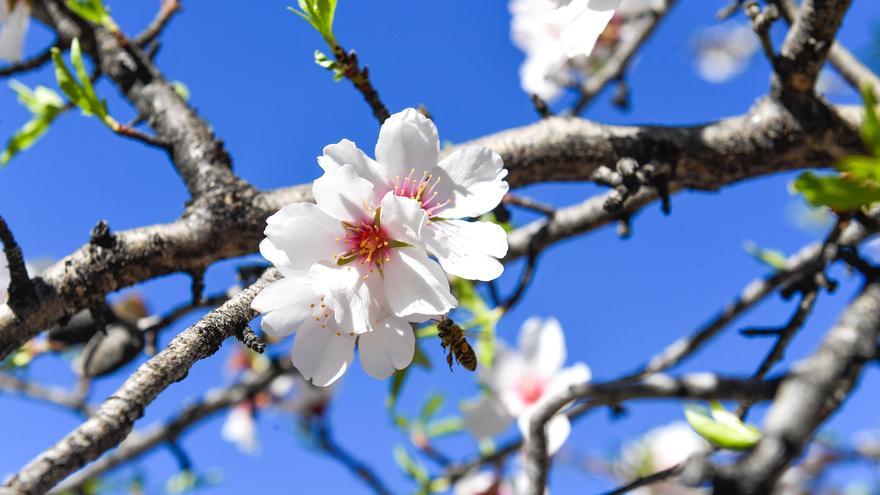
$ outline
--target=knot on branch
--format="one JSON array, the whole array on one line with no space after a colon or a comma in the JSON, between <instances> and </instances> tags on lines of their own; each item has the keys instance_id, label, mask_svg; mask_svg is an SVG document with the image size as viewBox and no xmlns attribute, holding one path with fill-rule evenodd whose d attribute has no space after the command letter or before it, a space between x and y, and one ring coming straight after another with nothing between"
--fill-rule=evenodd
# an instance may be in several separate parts
<instances>
[{"instance_id":1,"label":"knot on branch","mask_svg":"<svg viewBox=\"0 0 880 495\"><path fill-rule=\"evenodd\" d=\"M108 223L106 220L100 220L92 229L90 235L90 243L99 247L109 249L114 247L116 242L115 236L112 233Z\"/></svg>"},{"instance_id":2,"label":"knot on branch","mask_svg":"<svg viewBox=\"0 0 880 495\"><path fill-rule=\"evenodd\" d=\"M0 216L0 242L2 242L8 268L10 279L8 290L8 299L11 304L19 304L27 301L36 299L36 288L29 276L23 254L5 220Z\"/></svg>"},{"instance_id":3,"label":"knot on branch","mask_svg":"<svg viewBox=\"0 0 880 495\"><path fill-rule=\"evenodd\" d=\"M250 349L260 354L264 352L266 343L253 331L250 326L246 325L236 335L237 339L244 345Z\"/></svg>"},{"instance_id":4,"label":"knot on branch","mask_svg":"<svg viewBox=\"0 0 880 495\"><path fill-rule=\"evenodd\" d=\"M606 211L613 213L621 211L628 199L641 190L642 186L653 187L661 199L661 208L665 215L671 211L671 205L669 199L669 178L667 173L660 172L659 168L655 163L639 164L634 158L625 157L618 160L614 171L605 166L600 166L593 174L591 179L596 182L613 188L603 205Z\"/></svg>"}]
</instances>

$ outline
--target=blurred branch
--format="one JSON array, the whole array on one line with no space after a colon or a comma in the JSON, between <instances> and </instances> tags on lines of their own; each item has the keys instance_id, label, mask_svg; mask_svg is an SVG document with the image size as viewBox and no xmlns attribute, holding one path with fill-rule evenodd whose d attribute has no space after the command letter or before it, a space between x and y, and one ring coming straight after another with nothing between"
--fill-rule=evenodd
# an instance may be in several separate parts
<instances>
[{"instance_id":1,"label":"blurred branch","mask_svg":"<svg viewBox=\"0 0 880 495\"><path fill-rule=\"evenodd\" d=\"M2 243L8 269L10 281L8 291L9 304L16 306L21 306L36 299L36 289L34 284L29 275L22 251L4 218L0 215L0 243Z\"/></svg>"},{"instance_id":2,"label":"blurred branch","mask_svg":"<svg viewBox=\"0 0 880 495\"><path fill-rule=\"evenodd\" d=\"M847 82L857 90L869 84L880 98L880 78L867 66L861 62L840 42L835 40L832 44L828 54L828 60ZM786 22L792 23L797 14L797 5L791 0L771 0L778 8Z\"/></svg>"},{"instance_id":3,"label":"blurred branch","mask_svg":"<svg viewBox=\"0 0 880 495\"><path fill-rule=\"evenodd\" d=\"M139 34L134 38L134 42L139 46L144 47L157 38L164 30L174 15L182 9L181 0L162 0L159 11L156 16L146 29Z\"/></svg>"},{"instance_id":4,"label":"blurred branch","mask_svg":"<svg viewBox=\"0 0 880 495\"><path fill-rule=\"evenodd\" d=\"M0 78L4 78L38 69L44 65L51 61L51 50L56 47L60 47L60 43L56 42L34 56L24 60L10 64L0 68Z\"/></svg>"},{"instance_id":5,"label":"blurred branch","mask_svg":"<svg viewBox=\"0 0 880 495\"><path fill-rule=\"evenodd\" d=\"M366 484L375 493L381 495L389 495L392 493L374 471L366 464L355 457L336 442L325 419L314 425L317 444L322 451L340 463Z\"/></svg>"},{"instance_id":6,"label":"blurred branch","mask_svg":"<svg viewBox=\"0 0 880 495\"><path fill-rule=\"evenodd\" d=\"M0 390L19 394L31 399L43 401L51 403L76 412L87 417L94 413L94 409L89 406L85 401L85 397L82 393L70 392L64 389L57 387L50 387L39 385L6 373L0 373Z\"/></svg>"},{"instance_id":7,"label":"blurred branch","mask_svg":"<svg viewBox=\"0 0 880 495\"><path fill-rule=\"evenodd\" d=\"M602 65L600 69L585 79L578 89L580 94L579 99L571 109L571 113L575 115L582 113L592 100L610 83L622 79L632 59L639 49L650 37L674 5L677 0L665 0L664 5L650 12L650 18L643 22L639 30L635 34L624 39L612 54Z\"/></svg>"},{"instance_id":8,"label":"blurred branch","mask_svg":"<svg viewBox=\"0 0 880 495\"><path fill-rule=\"evenodd\" d=\"M756 494L769 493L784 470L802 451L824 420L836 411L854 388L864 365L876 356L877 340L880 335L880 283L877 279L869 281L855 301L846 309L836 325L828 332L818 350L810 357L796 365L783 381L766 416L762 438L755 447L731 465L709 467L698 470L711 477L716 493Z\"/></svg>"},{"instance_id":9,"label":"blurred branch","mask_svg":"<svg viewBox=\"0 0 880 495\"><path fill-rule=\"evenodd\" d=\"M192 364L217 352L224 340L237 332L256 315L249 305L260 289L280 277L276 270L270 269L254 284L236 295L227 302L175 337L164 350L140 366L99 408L89 419L53 446L40 454L4 483L3 487L17 493L45 492L73 472L120 443L130 432L135 421L142 416L145 408L169 385L186 377Z\"/></svg>"},{"instance_id":10,"label":"blurred branch","mask_svg":"<svg viewBox=\"0 0 880 495\"><path fill-rule=\"evenodd\" d=\"M251 398L268 387L279 376L296 372L290 359L281 359L276 361L265 371L248 376L229 388L218 388L207 392L201 400L185 407L174 417L160 426L153 427L146 432L132 432L118 447L66 480L53 490L53 493L79 489L89 480L100 476L118 466L135 459L163 444L176 442L185 431L215 414Z\"/></svg>"}]
</instances>

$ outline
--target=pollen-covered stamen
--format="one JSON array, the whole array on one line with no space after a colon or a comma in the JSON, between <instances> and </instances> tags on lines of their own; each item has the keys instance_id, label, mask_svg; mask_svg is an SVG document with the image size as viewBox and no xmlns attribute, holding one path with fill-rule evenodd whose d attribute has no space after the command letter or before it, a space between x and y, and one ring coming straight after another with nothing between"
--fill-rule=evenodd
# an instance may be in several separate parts
<instances>
[{"instance_id":1,"label":"pollen-covered stamen","mask_svg":"<svg viewBox=\"0 0 880 495\"><path fill-rule=\"evenodd\" d=\"M440 176L434 177L426 171L425 171L420 179L414 177L415 169L411 169L410 173L401 181L400 175L396 177L394 182L391 186L393 191L396 196L407 197L418 201L429 217L433 217L435 212L449 203L448 199L442 202L437 199L438 193L437 187L441 180Z\"/></svg>"},{"instance_id":2,"label":"pollen-covered stamen","mask_svg":"<svg viewBox=\"0 0 880 495\"><path fill-rule=\"evenodd\" d=\"M343 222L343 227L345 231L345 237L336 240L345 243L347 248L343 253L334 257L337 263L341 265L356 261L369 266L371 272L378 267L381 271L381 265L390 259L388 252L391 246L391 241L379 224L378 218L371 222L364 221L357 224Z\"/></svg>"}]
</instances>

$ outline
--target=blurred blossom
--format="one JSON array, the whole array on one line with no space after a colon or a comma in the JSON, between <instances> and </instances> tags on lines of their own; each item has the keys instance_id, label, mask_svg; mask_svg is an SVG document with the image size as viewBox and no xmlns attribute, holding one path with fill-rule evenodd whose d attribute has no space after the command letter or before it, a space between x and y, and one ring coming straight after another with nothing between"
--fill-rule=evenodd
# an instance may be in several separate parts
<instances>
[{"instance_id":1,"label":"blurred blossom","mask_svg":"<svg viewBox=\"0 0 880 495\"><path fill-rule=\"evenodd\" d=\"M496 472L486 471L476 471L469 473L453 485L453 495L525 495L528 491L528 482L527 477L524 471L520 470L510 478L501 480ZM549 495L549 489L545 489L544 494Z\"/></svg>"},{"instance_id":2,"label":"blurred blossom","mask_svg":"<svg viewBox=\"0 0 880 495\"><path fill-rule=\"evenodd\" d=\"M676 422L650 431L640 439L624 446L614 468L615 473L626 482L670 468L682 462L695 453L707 450L711 447L684 422ZM703 490L687 487L673 480L669 480L642 488L633 492L642 495L693 495L707 493Z\"/></svg>"},{"instance_id":3,"label":"blurred blossom","mask_svg":"<svg viewBox=\"0 0 880 495\"><path fill-rule=\"evenodd\" d=\"M834 214L826 207L814 207L808 204L802 199L798 198L791 201L785 206L785 217L787 222L794 227L811 234L821 234L826 232L832 225L834 221Z\"/></svg>"},{"instance_id":4,"label":"blurred blossom","mask_svg":"<svg viewBox=\"0 0 880 495\"><path fill-rule=\"evenodd\" d=\"M259 454L260 448L259 440L257 436L257 428L253 408L250 403L242 403L231 410L228 414L226 420L222 426L221 435L224 440L235 444L242 453L253 455Z\"/></svg>"},{"instance_id":5,"label":"blurred blossom","mask_svg":"<svg viewBox=\"0 0 880 495\"><path fill-rule=\"evenodd\" d=\"M590 55L601 35L612 18L621 0L512 0L508 6L512 15L511 26L511 36L513 41L527 56L520 69L521 84L524 90L545 100L551 100L558 96L562 87L571 80L573 63Z\"/></svg>"},{"instance_id":6,"label":"blurred blossom","mask_svg":"<svg viewBox=\"0 0 880 495\"><path fill-rule=\"evenodd\" d=\"M487 387L488 393L476 401L465 403L462 407L466 427L478 438L488 438L505 430L515 418L523 436L527 435L532 415L551 398L561 393L572 385L586 383L590 378L590 370L585 364L579 363L567 368L562 367L566 359L566 351L564 335L559 322L552 318L547 319L531 318L524 323L519 336L519 350L511 350L499 341L494 363L490 369L481 368L480 379ZM568 437L571 428L568 418L563 414L556 414L546 426L549 452L555 453Z\"/></svg>"},{"instance_id":7,"label":"blurred blossom","mask_svg":"<svg viewBox=\"0 0 880 495\"><path fill-rule=\"evenodd\" d=\"M699 32L696 36L694 44L697 71L702 78L713 83L724 83L746 69L751 58L756 52L760 46L757 36L747 24L732 24L707 28Z\"/></svg>"},{"instance_id":8,"label":"blurred blossom","mask_svg":"<svg viewBox=\"0 0 880 495\"><path fill-rule=\"evenodd\" d=\"M316 387L297 374L295 375L283 375L275 379L270 386L269 390L275 401L279 402L279 407L298 416L303 419L309 419L310 417L323 415L338 386L338 382L328 387Z\"/></svg>"},{"instance_id":9,"label":"blurred blossom","mask_svg":"<svg viewBox=\"0 0 880 495\"><path fill-rule=\"evenodd\" d=\"M31 4L30 0L0 0L0 60L15 62L21 60L24 40L30 22Z\"/></svg>"}]
</instances>

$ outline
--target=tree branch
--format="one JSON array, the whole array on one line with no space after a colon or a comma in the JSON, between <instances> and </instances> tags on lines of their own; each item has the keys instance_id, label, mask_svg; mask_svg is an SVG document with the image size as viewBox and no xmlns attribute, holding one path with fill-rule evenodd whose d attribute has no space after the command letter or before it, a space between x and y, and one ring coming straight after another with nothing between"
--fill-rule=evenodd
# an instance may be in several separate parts
<instances>
[{"instance_id":1,"label":"tree branch","mask_svg":"<svg viewBox=\"0 0 880 495\"><path fill-rule=\"evenodd\" d=\"M76 470L118 444L129 434L135 421L141 417L145 408L169 385L186 377L192 365L216 352L225 339L233 335L256 315L250 307L251 301L262 288L279 277L277 270L271 269L265 272L257 282L241 292L174 338L164 350L140 366L99 408L95 414L56 444L31 461L2 486L15 493L43 493Z\"/></svg>"}]
</instances>

